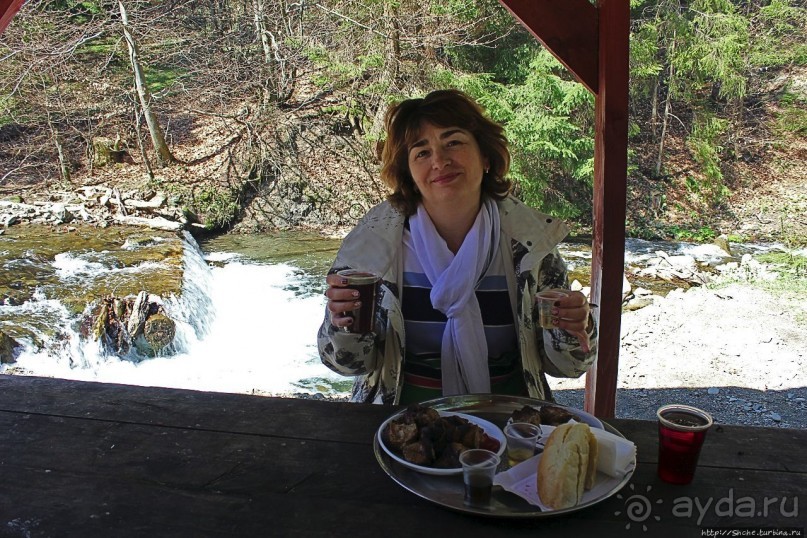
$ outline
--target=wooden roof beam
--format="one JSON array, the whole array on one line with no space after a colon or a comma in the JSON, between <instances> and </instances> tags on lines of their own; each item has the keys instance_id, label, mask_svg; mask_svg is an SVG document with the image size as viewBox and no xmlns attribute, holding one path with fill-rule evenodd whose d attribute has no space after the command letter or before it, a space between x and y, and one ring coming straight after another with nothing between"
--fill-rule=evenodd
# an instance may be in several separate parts
<instances>
[{"instance_id":1,"label":"wooden roof beam","mask_svg":"<svg viewBox=\"0 0 807 538\"><path fill-rule=\"evenodd\" d=\"M528 30L592 93L597 94L599 84L597 51L598 47L598 9L587 0L500 0L501 4Z\"/></svg>"}]
</instances>

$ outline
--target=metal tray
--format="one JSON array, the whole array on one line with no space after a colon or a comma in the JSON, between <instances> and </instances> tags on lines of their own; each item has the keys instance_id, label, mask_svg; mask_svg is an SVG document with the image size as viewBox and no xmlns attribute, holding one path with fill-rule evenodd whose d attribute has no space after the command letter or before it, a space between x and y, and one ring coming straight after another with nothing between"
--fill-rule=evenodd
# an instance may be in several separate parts
<instances>
[{"instance_id":1,"label":"metal tray","mask_svg":"<svg viewBox=\"0 0 807 538\"><path fill-rule=\"evenodd\" d=\"M490 505L485 507L467 506L464 502L464 484L461 476L438 476L423 474L408 468L393 460L379 444L379 435L375 434L373 445L376 458L383 470L397 483L405 489L422 498L446 508L465 513L498 518L524 518L547 517L579 511L607 499L622 489L629 481L633 474L633 469L628 473L605 494L584 504L561 510L544 511L517 495L504 490L498 486L494 486ZM511 414L525 405L537 406L546 405L557 405L579 414L580 410L548 402L520 397L490 394L445 397L421 403L440 411L452 411L474 415L489 421L502 429ZM603 423L604 429L618 435L625 437L610 425Z\"/></svg>"}]
</instances>

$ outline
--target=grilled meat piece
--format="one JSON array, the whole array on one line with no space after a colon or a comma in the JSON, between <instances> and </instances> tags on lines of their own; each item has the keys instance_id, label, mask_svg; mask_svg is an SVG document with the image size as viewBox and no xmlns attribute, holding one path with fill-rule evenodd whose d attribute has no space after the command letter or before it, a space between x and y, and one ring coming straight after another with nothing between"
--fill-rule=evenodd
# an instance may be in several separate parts
<instances>
[{"instance_id":1,"label":"grilled meat piece","mask_svg":"<svg viewBox=\"0 0 807 538\"><path fill-rule=\"evenodd\" d=\"M398 451L402 451L404 446L409 443L418 439L419 433L417 425L413 422L409 423L402 422L397 420L390 421L382 434L384 442L392 449Z\"/></svg>"},{"instance_id":2,"label":"grilled meat piece","mask_svg":"<svg viewBox=\"0 0 807 538\"><path fill-rule=\"evenodd\" d=\"M512 418L513 422L521 422L530 423L539 426L541 425L541 414L539 410L528 405L524 405L520 410L513 411Z\"/></svg>"},{"instance_id":3,"label":"grilled meat piece","mask_svg":"<svg viewBox=\"0 0 807 538\"><path fill-rule=\"evenodd\" d=\"M569 420L573 419L578 422L581 421L579 417L568 411L560 407L548 405L541 406L540 412L542 423L554 426L556 426L567 423Z\"/></svg>"},{"instance_id":4,"label":"grilled meat piece","mask_svg":"<svg viewBox=\"0 0 807 538\"><path fill-rule=\"evenodd\" d=\"M435 454L431 442L427 439L423 439L419 441L410 443L403 447L403 456L405 460L417 465L426 466L431 466L435 459Z\"/></svg>"},{"instance_id":5,"label":"grilled meat piece","mask_svg":"<svg viewBox=\"0 0 807 538\"><path fill-rule=\"evenodd\" d=\"M455 429L453 437L454 440L468 448L479 448L484 432L479 426L472 424L468 424L459 426Z\"/></svg>"},{"instance_id":6,"label":"grilled meat piece","mask_svg":"<svg viewBox=\"0 0 807 538\"><path fill-rule=\"evenodd\" d=\"M461 467L459 456L469 448L460 443L450 443L442 452L438 458L434 463L434 468L456 468Z\"/></svg>"},{"instance_id":7,"label":"grilled meat piece","mask_svg":"<svg viewBox=\"0 0 807 538\"><path fill-rule=\"evenodd\" d=\"M416 405L411 406L398 418L390 422L382 433L382 439L386 446L402 455L405 460L417 465L445 468L460 468L459 455L466 450L483 446L498 449L500 444L486 435L483 429L464 418L453 415L442 417L436 410Z\"/></svg>"},{"instance_id":8,"label":"grilled meat piece","mask_svg":"<svg viewBox=\"0 0 807 538\"><path fill-rule=\"evenodd\" d=\"M522 409L512 412L512 420L515 422L526 422L538 425L544 424L554 426L564 424L573 419L579 422L581 421L579 417L561 407L550 405L544 405L537 409L526 404Z\"/></svg>"},{"instance_id":9,"label":"grilled meat piece","mask_svg":"<svg viewBox=\"0 0 807 538\"><path fill-rule=\"evenodd\" d=\"M428 426L441 418L438 412L432 408L420 406L419 404L411 404L398 420L402 420L406 422L413 422L420 428Z\"/></svg>"}]
</instances>

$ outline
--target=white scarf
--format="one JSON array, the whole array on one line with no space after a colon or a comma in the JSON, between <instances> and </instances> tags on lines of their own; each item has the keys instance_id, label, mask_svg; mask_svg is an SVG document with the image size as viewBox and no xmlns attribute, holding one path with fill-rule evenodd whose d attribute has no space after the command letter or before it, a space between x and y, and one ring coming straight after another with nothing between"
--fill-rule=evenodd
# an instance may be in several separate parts
<instances>
[{"instance_id":1,"label":"white scarf","mask_svg":"<svg viewBox=\"0 0 807 538\"><path fill-rule=\"evenodd\" d=\"M448 319L442 338L441 361L443 395L490 392L490 379L488 365L488 348L479 304L474 291L497 254L500 231L500 219L497 204L486 197L471 229L455 256L440 236L422 204L409 220L414 250L423 269L432 286L430 296L433 307L446 315Z\"/></svg>"}]
</instances>

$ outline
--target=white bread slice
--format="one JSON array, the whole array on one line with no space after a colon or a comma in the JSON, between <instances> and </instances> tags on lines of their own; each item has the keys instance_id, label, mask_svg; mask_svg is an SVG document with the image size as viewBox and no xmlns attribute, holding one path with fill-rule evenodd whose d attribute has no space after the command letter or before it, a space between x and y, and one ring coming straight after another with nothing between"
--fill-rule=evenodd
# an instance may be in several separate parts
<instances>
[{"instance_id":1,"label":"white bread slice","mask_svg":"<svg viewBox=\"0 0 807 538\"><path fill-rule=\"evenodd\" d=\"M592 434L588 425L581 423L560 425L550 435L539 463L537 481L539 497L546 506L555 509L569 508L580 503L584 490L590 489L594 483L598 450L596 438Z\"/></svg>"}]
</instances>

